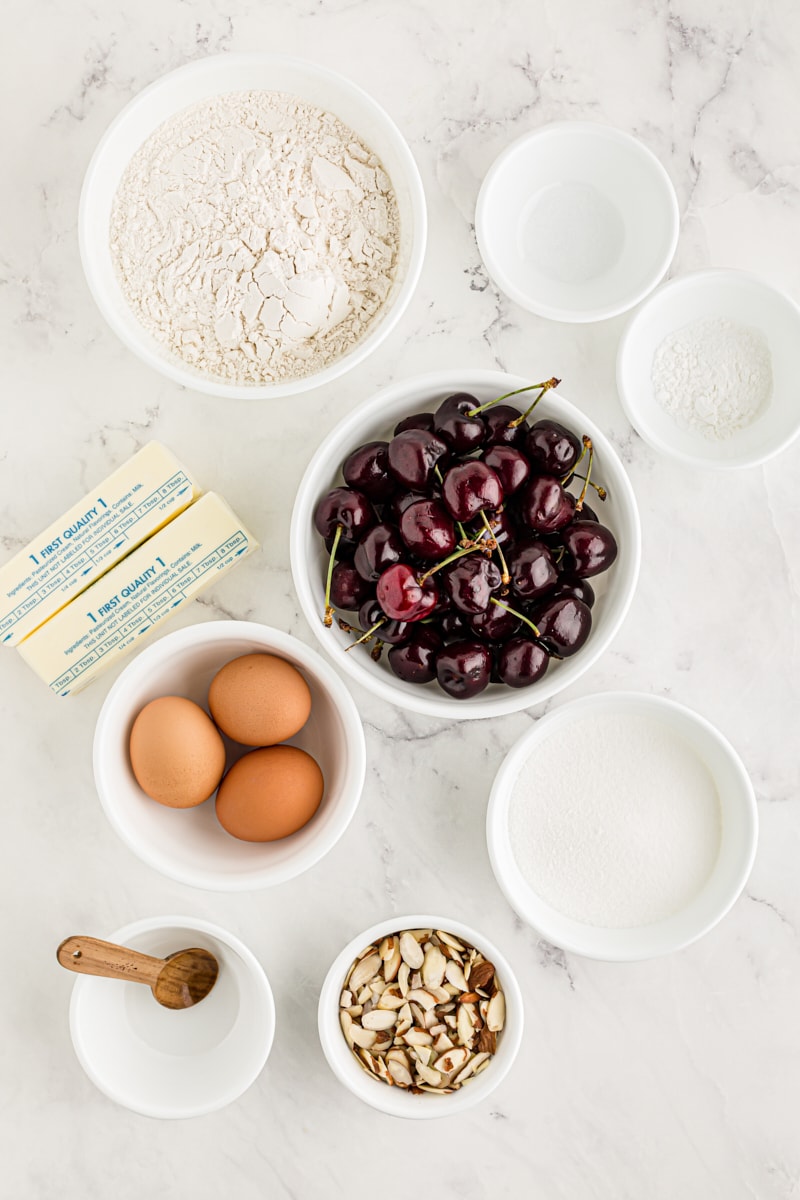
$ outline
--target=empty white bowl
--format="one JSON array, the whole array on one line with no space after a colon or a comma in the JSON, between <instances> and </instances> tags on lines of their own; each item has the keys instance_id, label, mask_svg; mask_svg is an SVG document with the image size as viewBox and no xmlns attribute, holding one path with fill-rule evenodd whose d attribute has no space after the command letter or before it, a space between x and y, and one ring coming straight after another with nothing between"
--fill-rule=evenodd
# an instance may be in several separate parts
<instances>
[{"instance_id":1,"label":"empty white bowl","mask_svg":"<svg viewBox=\"0 0 800 1200\"><path fill-rule=\"evenodd\" d=\"M111 123L98 145L87 170L80 201L79 236L81 258L88 285L103 316L120 339L147 364L185 387L229 398L274 398L299 394L332 381L363 360L387 337L408 305L418 280L425 252L427 219L424 193L418 168L403 136L388 114L362 89L339 74L309 61L275 54L220 54L196 61L164 75L136 96ZM400 258L392 291L366 335L351 350L324 369L301 379L262 384L234 384L192 369L147 332L129 306L117 279L109 245L109 225L114 198L124 171L135 152L158 127L186 107L214 95L250 90L283 91L331 112L353 129L379 157L394 185L400 218Z\"/></svg>"},{"instance_id":2,"label":"empty white bowl","mask_svg":"<svg viewBox=\"0 0 800 1200\"><path fill-rule=\"evenodd\" d=\"M112 687L100 712L94 738L94 776L103 809L116 832L137 856L160 873L187 885L221 891L243 891L282 883L310 868L333 847L346 829L356 809L364 782L366 757L363 727L353 700L343 682L319 655L288 634L260 624L241 621L218 621L187 627L156 641L129 663ZM205 707L211 679L224 664L241 655L256 652L276 654L298 667L312 692L312 712L304 728L288 742L312 754L323 772L325 788L321 806L309 823L292 836L270 843L249 843L230 836L217 821L213 797L193 809L171 809L151 800L139 787L131 769L128 746L131 727L139 711L151 700L164 695L182 695Z\"/></svg>"},{"instance_id":3,"label":"empty white bowl","mask_svg":"<svg viewBox=\"0 0 800 1200\"><path fill-rule=\"evenodd\" d=\"M800 434L800 406L796 384L800 370L800 308L788 295L753 274L731 269L716 269L696 272L671 281L655 292L630 320L619 343L617 362L617 387L626 415L641 437L654 448L688 465L726 469L756 466L785 449ZM710 439L697 430L683 427L657 402L652 381L653 360L661 343L670 335L694 322L721 319L758 331L768 343L772 361L773 386L771 399L751 423L723 440Z\"/></svg>"},{"instance_id":4,"label":"empty white bowl","mask_svg":"<svg viewBox=\"0 0 800 1200\"><path fill-rule=\"evenodd\" d=\"M92 1082L113 1101L143 1115L159 1118L187 1118L215 1111L237 1099L256 1080L268 1058L275 1032L275 1007L269 983L261 964L239 939L218 926L192 917L153 917L130 924L110 935L109 940L160 958L178 950L197 947L213 952L221 970L212 991L197 1005L187 1010L170 1010L159 1005L147 985L84 975L74 982L70 1007L70 1033L79 1062Z\"/></svg>"},{"instance_id":5,"label":"empty white bowl","mask_svg":"<svg viewBox=\"0 0 800 1200\"><path fill-rule=\"evenodd\" d=\"M341 480L341 463L354 448L370 440L391 438L394 427L401 419L419 411L430 411L452 392L467 391L484 402L531 382L499 371L466 369L425 374L391 385L354 410L327 435L310 462L298 490L293 511L290 538L290 560L301 608L324 649L341 669L380 698L425 715L446 718L484 718L514 712L549 699L587 671L613 640L626 614L635 590L640 564L640 523L635 499L628 477L613 447L599 427L558 392L547 392L535 410L535 418L554 418L579 434L590 434L596 451L593 477L608 488L608 500L600 506L603 520L613 532L619 547L619 556L609 571L591 581L597 595L590 639L574 657L552 662L543 678L528 688L512 689L496 683L470 699L458 700L441 691L435 682L421 686L402 681L392 672L384 657L377 665L363 647L344 653L352 638L334 626L328 629L321 623L328 553L312 522L317 501ZM525 395L513 398L511 402L525 408Z\"/></svg>"},{"instance_id":6,"label":"empty white bowl","mask_svg":"<svg viewBox=\"0 0 800 1200\"><path fill-rule=\"evenodd\" d=\"M336 958L327 974L321 990L318 1011L318 1030L323 1051L330 1067L341 1083L360 1099L372 1107L392 1116L414 1119L428 1119L449 1116L473 1107L482 1102L499 1085L511 1068L520 1048L524 1025L524 1013L522 993L508 960L487 937L459 921L442 917L418 914L391 918L374 925L352 939ZM355 1059L344 1037L339 1020L339 1001L348 969L359 953L371 943L397 931L428 928L440 929L468 942L494 964L506 1001L506 1016L504 1029L497 1039L497 1049L488 1068L450 1095L415 1094L373 1078Z\"/></svg>"},{"instance_id":7,"label":"empty white bowl","mask_svg":"<svg viewBox=\"0 0 800 1200\"><path fill-rule=\"evenodd\" d=\"M673 701L647 694L615 692L587 696L548 713L515 743L502 763L492 788L487 813L487 840L491 864L499 886L518 915L554 945L591 958L612 961L635 961L674 952L696 941L719 922L740 895L752 868L757 844L757 809L752 785L739 756L720 732L700 715ZM516 862L509 834L509 810L515 783L524 766L547 737L591 713L645 716L664 724L692 747L716 783L721 809L721 842L717 860L708 881L689 905L664 920L632 928L605 928L577 921L556 910L530 887Z\"/></svg>"},{"instance_id":8,"label":"empty white bowl","mask_svg":"<svg viewBox=\"0 0 800 1200\"><path fill-rule=\"evenodd\" d=\"M679 211L674 188L662 164L643 143L616 128L588 122L556 122L525 134L502 152L485 177L478 198L475 223L478 246L488 271L498 287L520 306L543 317L565 322L590 322L614 316L638 303L663 277L675 252L679 229Z\"/></svg>"}]
</instances>

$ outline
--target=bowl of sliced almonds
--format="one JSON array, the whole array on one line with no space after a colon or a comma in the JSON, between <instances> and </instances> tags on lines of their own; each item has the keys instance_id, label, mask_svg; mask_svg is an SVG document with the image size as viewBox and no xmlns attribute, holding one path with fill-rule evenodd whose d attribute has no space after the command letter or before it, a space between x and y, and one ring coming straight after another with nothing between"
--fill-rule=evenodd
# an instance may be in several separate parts
<instances>
[{"instance_id":1,"label":"bowl of sliced almonds","mask_svg":"<svg viewBox=\"0 0 800 1200\"><path fill-rule=\"evenodd\" d=\"M449 1115L477 1105L493 1091L511 1068L520 1046L524 1021L521 991L507 959L481 933L449 918L415 915L389 918L358 935L341 951L328 972L320 996L318 1022L321 1045L332 1071L351 1092L371 1106L396 1117L427 1119Z\"/></svg>"}]
</instances>

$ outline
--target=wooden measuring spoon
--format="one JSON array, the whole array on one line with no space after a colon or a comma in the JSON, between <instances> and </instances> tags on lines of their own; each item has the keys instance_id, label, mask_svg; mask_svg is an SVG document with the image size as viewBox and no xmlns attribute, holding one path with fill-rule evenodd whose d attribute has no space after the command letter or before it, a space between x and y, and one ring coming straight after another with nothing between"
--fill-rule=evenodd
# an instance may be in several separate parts
<instances>
[{"instance_id":1,"label":"wooden measuring spoon","mask_svg":"<svg viewBox=\"0 0 800 1200\"><path fill-rule=\"evenodd\" d=\"M70 936L60 944L57 951L58 962L65 968L76 973L140 982L149 985L156 1000L169 1009L184 1009L201 1002L214 986L219 970L217 959L208 950L193 948L179 951L162 959L146 955L135 950L91 937Z\"/></svg>"}]
</instances>

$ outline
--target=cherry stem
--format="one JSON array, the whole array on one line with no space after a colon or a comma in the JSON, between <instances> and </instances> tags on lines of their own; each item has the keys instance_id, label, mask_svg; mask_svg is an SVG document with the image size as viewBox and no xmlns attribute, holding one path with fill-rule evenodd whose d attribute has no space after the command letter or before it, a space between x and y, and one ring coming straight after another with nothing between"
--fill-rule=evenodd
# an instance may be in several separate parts
<instances>
[{"instance_id":1,"label":"cherry stem","mask_svg":"<svg viewBox=\"0 0 800 1200\"><path fill-rule=\"evenodd\" d=\"M494 539L494 548L497 552L500 561L502 574L502 585L507 586L510 582L510 576L507 564L502 551L494 536L494 532L484 510L481 509L480 514L486 530L488 532L490 539ZM483 535L481 532L481 539Z\"/></svg>"},{"instance_id":2,"label":"cherry stem","mask_svg":"<svg viewBox=\"0 0 800 1200\"><path fill-rule=\"evenodd\" d=\"M467 546L463 547L453 553L432 567L422 575L417 577L417 583L421 585L430 577L444 567L466 555L474 552L477 547L473 541Z\"/></svg>"},{"instance_id":3,"label":"cherry stem","mask_svg":"<svg viewBox=\"0 0 800 1200\"><path fill-rule=\"evenodd\" d=\"M584 447L588 452L588 463L582 490L575 505L575 510L578 514L582 509L590 481L590 477L593 464L593 446L590 438L586 435L583 436Z\"/></svg>"},{"instance_id":4,"label":"cherry stem","mask_svg":"<svg viewBox=\"0 0 800 1200\"><path fill-rule=\"evenodd\" d=\"M600 500L605 501L608 494L605 488L597 484L592 480L581 474L576 472L573 477L586 480L589 485L595 490Z\"/></svg>"},{"instance_id":5,"label":"cherry stem","mask_svg":"<svg viewBox=\"0 0 800 1200\"><path fill-rule=\"evenodd\" d=\"M522 613L494 597L491 597L491 602L507 611L518 618L530 627L533 631L537 638L541 636L539 630L533 622Z\"/></svg>"},{"instance_id":6,"label":"cherry stem","mask_svg":"<svg viewBox=\"0 0 800 1200\"><path fill-rule=\"evenodd\" d=\"M554 378L548 381L531 384L521 388L516 389L498 397L480 406L468 411L466 415L471 418L492 407L500 402L516 395L524 393L532 390L541 389L540 396L536 398L532 406L528 411L530 412L545 391L558 385L560 381ZM512 427L520 422L514 421L509 425Z\"/></svg>"},{"instance_id":7,"label":"cherry stem","mask_svg":"<svg viewBox=\"0 0 800 1200\"><path fill-rule=\"evenodd\" d=\"M577 469L584 457L587 450L586 443L586 439L584 439L580 454L571 468L560 480L562 487L566 487L577 471Z\"/></svg>"},{"instance_id":8,"label":"cherry stem","mask_svg":"<svg viewBox=\"0 0 800 1200\"><path fill-rule=\"evenodd\" d=\"M327 629L331 627L335 609L330 605L330 597L332 581L332 575L335 563L335 558L336 552L341 536L343 529L342 525L337 525L330 554L326 580L325 599L325 610L323 620L324 625Z\"/></svg>"},{"instance_id":9,"label":"cherry stem","mask_svg":"<svg viewBox=\"0 0 800 1200\"><path fill-rule=\"evenodd\" d=\"M370 639L373 633L386 622L387 618L385 616L380 619L369 629L362 634L359 638L346 648L345 652L348 652L355 646L365 642Z\"/></svg>"},{"instance_id":10,"label":"cherry stem","mask_svg":"<svg viewBox=\"0 0 800 1200\"><path fill-rule=\"evenodd\" d=\"M558 386L560 382L557 378L553 377L541 386L540 391L526 411L510 422L508 427L512 429L516 428L524 422L532 412L539 402L546 391L550 390Z\"/></svg>"},{"instance_id":11,"label":"cherry stem","mask_svg":"<svg viewBox=\"0 0 800 1200\"><path fill-rule=\"evenodd\" d=\"M370 655L373 661L378 662L380 659L384 646L384 642L377 640L375 645L370 652Z\"/></svg>"}]
</instances>

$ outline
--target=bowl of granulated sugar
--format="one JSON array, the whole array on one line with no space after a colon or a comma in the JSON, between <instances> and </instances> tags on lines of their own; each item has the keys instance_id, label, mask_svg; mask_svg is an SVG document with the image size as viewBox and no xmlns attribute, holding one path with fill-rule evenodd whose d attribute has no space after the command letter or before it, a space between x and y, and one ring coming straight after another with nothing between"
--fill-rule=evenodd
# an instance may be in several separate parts
<instances>
[{"instance_id":1,"label":"bowl of granulated sugar","mask_svg":"<svg viewBox=\"0 0 800 1200\"><path fill-rule=\"evenodd\" d=\"M670 700L639 693L603 693L571 702L541 718L511 749L497 775L488 805L487 836L490 858L499 886L518 915L558 948L610 962L642 960L680 950L710 931L736 902L750 873L757 845L757 811L752 785L740 758L722 734L700 715Z\"/></svg>"},{"instance_id":2,"label":"bowl of granulated sugar","mask_svg":"<svg viewBox=\"0 0 800 1200\"><path fill-rule=\"evenodd\" d=\"M800 309L793 299L766 281L748 273L731 269L699 271L673 280L656 291L632 317L620 341L617 360L618 391L627 416L642 438L656 449L692 466L731 469L758 465L786 448L800 432L800 406L797 402L797 379L800 368Z\"/></svg>"}]
</instances>

